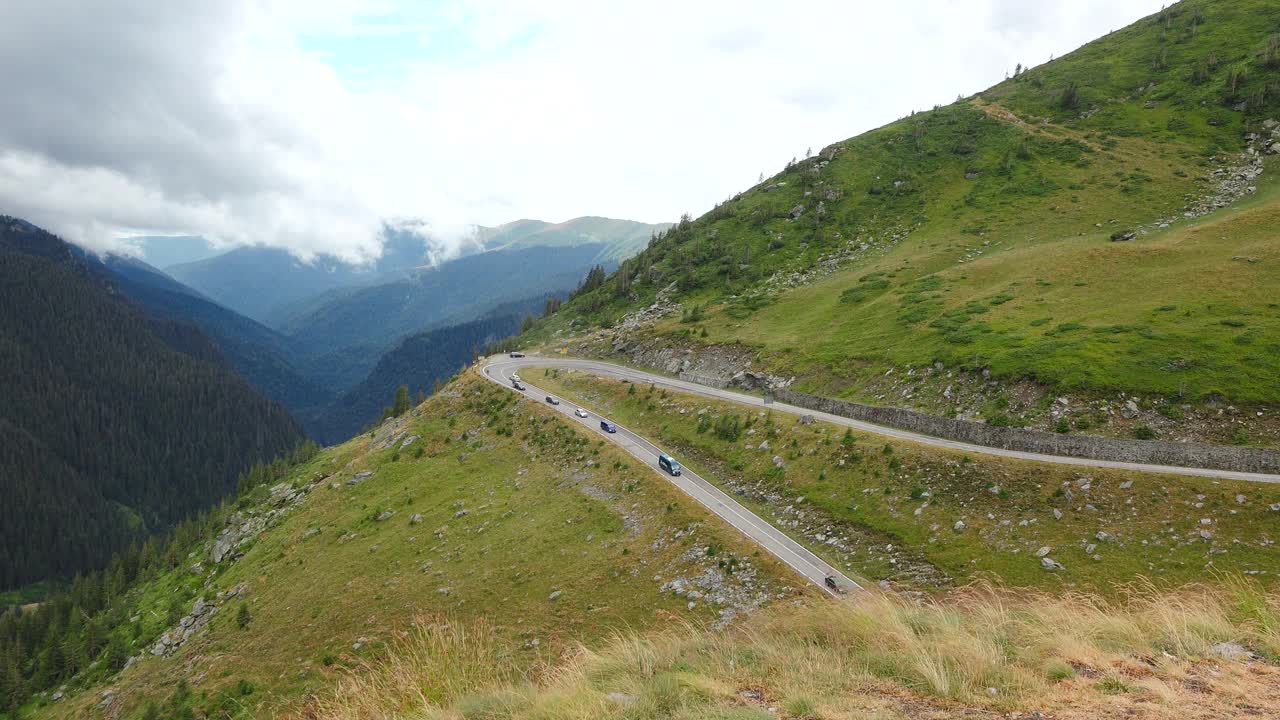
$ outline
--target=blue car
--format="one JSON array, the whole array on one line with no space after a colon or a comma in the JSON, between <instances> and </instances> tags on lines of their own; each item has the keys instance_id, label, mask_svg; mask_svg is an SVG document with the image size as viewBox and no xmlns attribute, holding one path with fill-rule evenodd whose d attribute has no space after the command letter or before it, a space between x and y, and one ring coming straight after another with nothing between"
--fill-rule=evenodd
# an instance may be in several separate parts
<instances>
[{"instance_id":1,"label":"blue car","mask_svg":"<svg viewBox=\"0 0 1280 720\"><path fill-rule=\"evenodd\" d=\"M600 424L600 428L606 432L611 433L616 433L617 431L616 425L610 422L601 420Z\"/></svg>"},{"instance_id":2,"label":"blue car","mask_svg":"<svg viewBox=\"0 0 1280 720\"><path fill-rule=\"evenodd\" d=\"M678 476L682 474L682 468L679 462L670 456L665 454L660 454L658 461L659 467L668 473L673 476Z\"/></svg>"}]
</instances>

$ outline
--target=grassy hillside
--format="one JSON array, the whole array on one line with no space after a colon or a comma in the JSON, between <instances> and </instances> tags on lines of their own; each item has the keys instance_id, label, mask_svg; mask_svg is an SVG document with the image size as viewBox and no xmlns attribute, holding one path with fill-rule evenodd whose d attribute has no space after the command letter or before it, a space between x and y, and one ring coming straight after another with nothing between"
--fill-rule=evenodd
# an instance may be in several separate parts
<instances>
[{"instance_id":1,"label":"grassy hillside","mask_svg":"<svg viewBox=\"0 0 1280 720\"><path fill-rule=\"evenodd\" d=\"M984 579L1015 587L1112 593L1141 576L1158 587L1176 587L1211 576L1254 577L1268 586L1279 580L1280 547L1275 544L1275 525L1280 516L1280 486L1050 465L957 453L846 430L823 422L802 423L793 415L752 413L732 404L599 378L580 370L529 370L524 377L646 435L698 473L739 497L829 562L871 580L888 580L901 587L933 591ZM1039 555L1047 547L1046 556L1064 567L1047 571Z\"/></svg>"},{"instance_id":2,"label":"grassy hillside","mask_svg":"<svg viewBox=\"0 0 1280 720\"><path fill-rule=\"evenodd\" d=\"M667 320L638 331L624 324L623 336L653 336L690 344L737 344L754 352L758 365L801 378L801 388L858 396L855 387L893 367L933 364L987 371L998 379L1030 378L1059 392L1160 394L1182 404L1217 398L1239 403L1275 403L1279 335L1274 221L1280 202L1265 156L1280 137L1272 118L1280 119L1280 6L1260 0L1186 1L982 92L827 147L694 220L684 220L593 291L581 294L528 335L530 343L579 334L575 321L612 327L670 287Z\"/></svg>"},{"instance_id":3,"label":"grassy hillside","mask_svg":"<svg viewBox=\"0 0 1280 720\"><path fill-rule=\"evenodd\" d=\"M484 622L491 632L492 650L509 668L541 668L580 643L596 644L620 628L642 629L681 620L720 625L763 604L808 594L787 571L708 517L661 477L534 404L468 374L409 414L295 468L276 486L263 485L241 499L226 528L245 542L218 563L215 552L228 544L208 542L182 566L128 593L111 612L136 620L121 627L135 655L175 624L171 604L185 616L199 597L217 605L208 625L169 657L145 655L117 677L98 671L89 690L74 683L61 703L46 699L29 709L34 717L141 717L149 701L174 717L182 705L212 717L261 717L296 704L309 693L320 692L410 634ZM443 701L454 697L449 677L426 679L420 690ZM669 584L677 580L689 589L673 592ZM183 696L177 684L185 679L191 695ZM112 700L99 708L106 690Z\"/></svg>"},{"instance_id":4,"label":"grassy hillside","mask_svg":"<svg viewBox=\"0 0 1280 720\"><path fill-rule=\"evenodd\" d=\"M1202 719L1274 716L1277 712L1280 599L1242 584L1232 592L1191 591L1166 595L1137 595L1125 603L1111 603L1086 596L1006 595L976 589L960 593L946 604L919 604L891 596L870 595L842 602L771 611L736 632L712 633L690 628L619 636L601 648L581 651L536 677L524 676L501 661L485 628L433 628L415 633L398 644L392 659L372 672L346 680L337 692L322 695L303 717L339 720L493 718L622 719L688 718L826 720L869 718L1050 717L1065 720L1132 717ZM457 699L442 701L418 692L422 678L445 676L458 686Z\"/></svg>"}]
</instances>

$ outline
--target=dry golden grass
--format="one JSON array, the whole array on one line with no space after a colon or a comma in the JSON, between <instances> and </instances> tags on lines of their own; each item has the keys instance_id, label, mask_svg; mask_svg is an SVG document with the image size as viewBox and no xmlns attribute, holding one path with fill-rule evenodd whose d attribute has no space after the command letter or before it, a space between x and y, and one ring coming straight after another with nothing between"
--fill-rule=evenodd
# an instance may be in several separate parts
<instances>
[{"instance_id":1,"label":"dry golden grass","mask_svg":"<svg viewBox=\"0 0 1280 720\"><path fill-rule=\"evenodd\" d=\"M1191 718L1267 716L1278 714L1280 597L1239 581L1163 594L1138 584L1117 600L1070 594L1010 593L986 586L967 587L942 600L916 600L874 592L838 602L814 602L772 611L730 631L717 633L687 624L648 634L618 634L598 649L581 648L530 673L519 673L506 660L492 633L484 627L425 621L382 664L359 669L325 697L312 699L298 717L344 720L455 718L641 718L780 717L803 718L928 717L1044 710L1058 717L1112 717ZM1223 648L1239 646L1255 657L1230 658Z\"/></svg>"}]
</instances>

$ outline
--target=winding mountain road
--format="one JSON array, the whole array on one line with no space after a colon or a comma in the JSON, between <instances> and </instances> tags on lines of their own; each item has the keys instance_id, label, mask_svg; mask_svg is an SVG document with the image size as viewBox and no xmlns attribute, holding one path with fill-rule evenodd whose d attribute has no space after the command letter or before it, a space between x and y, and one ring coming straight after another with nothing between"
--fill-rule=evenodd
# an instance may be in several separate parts
<instances>
[{"instance_id":1,"label":"winding mountain road","mask_svg":"<svg viewBox=\"0 0 1280 720\"><path fill-rule=\"evenodd\" d=\"M513 388L512 378L521 368L536 367L572 368L631 382L648 383L692 394L795 415L808 415L827 422L889 437L959 451L1047 463L1269 483L1280 483L1280 475L1099 460L1016 451L977 445L934 437L777 402L766 403L760 397L681 380L601 361L541 355L514 358L503 355L481 360L480 373L490 381L541 402L552 395L522 378L523 392ZM704 506L829 594L837 595L824 583L827 577L833 578L841 591L865 589L706 480L686 468L681 476L673 477L657 468L658 447L638 434L615 423L616 433L607 433L600 428L600 421L608 419L591 412L587 418L577 417L573 411L576 405L564 402L550 407L611 441L651 467Z\"/></svg>"},{"instance_id":2,"label":"winding mountain road","mask_svg":"<svg viewBox=\"0 0 1280 720\"><path fill-rule=\"evenodd\" d=\"M778 402L765 403L762 398L735 391L712 387L600 361L553 356L533 356L521 358L495 356L483 361L484 367L498 373L515 374L519 368L533 366L571 368L590 371L599 375L655 385L720 400L797 415L809 415L822 421L911 442L970 453L1057 464L1115 469L1146 473L1166 474L1267 483L1280 483L1280 475L1225 470L1127 462L1052 455L990 447L935 437Z\"/></svg>"},{"instance_id":3,"label":"winding mountain road","mask_svg":"<svg viewBox=\"0 0 1280 720\"><path fill-rule=\"evenodd\" d=\"M830 595L839 595L826 585L826 578L833 578L840 592L865 589L860 584L845 575L715 486L686 467L680 476L672 476L657 468L657 458L662 451L650 441L616 423L616 432L610 433L601 429L600 422L609 419L591 412L586 419L573 414L576 406L566 401L549 407L612 442L650 467L709 510ZM516 390L511 377L518 369L532 365L561 365L564 361L559 359L537 358L515 359L493 357L482 363L481 374L488 380L540 402L552 395L522 378L523 390Z\"/></svg>"}]
</instances>

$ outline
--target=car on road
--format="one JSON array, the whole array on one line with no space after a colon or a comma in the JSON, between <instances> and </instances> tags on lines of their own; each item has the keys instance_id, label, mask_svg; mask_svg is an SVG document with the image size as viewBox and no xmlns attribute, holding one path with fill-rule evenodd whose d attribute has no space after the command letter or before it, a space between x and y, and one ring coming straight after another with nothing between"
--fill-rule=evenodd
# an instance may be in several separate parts
<instances>
[{"instance_id":1,"label":"car on road","mask_svg":"<svg viewBox=\"0 0 1280 720\"><path fill-rule=\"evenodd\" d=\"M616 433L617 429L616 425L603 419L600 423L600 428L604 431L608 433Z\"/></svg>"},{"instance_id":2,"label":"car on road","mask_svg":"<svg viewBox=\"0 0 1280 720\"><path fill-rule=\"evenodd\" d=\"M559 405L561 401L552 396L549 395L545 397L545 401L549 404L554 405Z\"/></svg>"},{"instance_id":3,"label":"car on road","mask_svg":"<svg viewBox=\"0 0 1280 720\"><path fill-rule=\"evenodd\" d=\"M577 417L582 418L586 418L590 415L582 408L577 408L574 413Z\"/></svg>"},{"instance_id":4,"label":"car on road","mask_svg":"<svg viewBox=\"0 0 1280 720\"><path fill-rule=\"evenodd\" d=\"M513 381L513 388L519 391L523 391L527 389L520 381L516 380L517 381Z\"/></svg>"},{"instance_id":5,"label":"car on road","mask_svg":"<svg viewBox=\"0 0 1280 720\"><path fill-rule=\"evenodd\" d=\"M843 592L839 585L833 576L826 576L824 579L824 584L834 592Z\"/></svg>"},{"instance_id":6,"label":"car on road","mask_svg":"<svg viewBox=\"0 0 1280 720\"><path fill-rule=\"evenodd\" d=\"M510 376L513 381L517 382L521 380L520 376L516 373L514 373Z\"/></svg>"},{"instance_id":7,"label":"car on road","mask_svg":"<svg viewBox=\"0 0 1280 720\"><path fill-rule=\"evenodd\" d=\"M526 357L524 353L516 351L509 352L509 358L521 358Z\"/></svg>"},{"instance_id":8,"label":"car on road","mask_svg":"<svg viewBox=\"0 0 1280 720\"><path fill-rule=\"evenodd\" d=\"M658 459L658 463L659 467L668 473L673 476L680 476L682 472L682 467L678 461L666 454L661 454Z\"/></svg>"}]
</instances>

